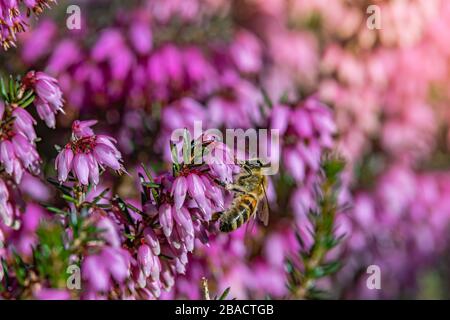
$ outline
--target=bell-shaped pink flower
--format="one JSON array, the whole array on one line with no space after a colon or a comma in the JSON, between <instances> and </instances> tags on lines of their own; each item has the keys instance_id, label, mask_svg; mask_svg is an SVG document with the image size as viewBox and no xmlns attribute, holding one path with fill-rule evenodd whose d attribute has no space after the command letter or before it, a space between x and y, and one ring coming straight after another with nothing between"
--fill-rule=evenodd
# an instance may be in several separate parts
<instances>
[{"instance_id":1,"label":"bell-shaped pink flower","mask_svg":"<svg viewBox=\"0 0 450 320\"><path fill-rule=\"evenodd\" d=\"M161 251L160 244L156 235L154 231L150 228L146 228L144 231L144 237L145 241L150 247L154 255L159 255Z\"/></svg>"},{"instance_id":2,"label":"bell-shaped pink flower","mask_svg":"<svg viewBox=\"0 0 450 320\"><path fill-rule=\"evenodd\" d=\"M110 247L105 247L102 251L101 256L105 265L113 279L118 283L122 283L129 277L130 273L130 266L128 252L122 248Z\"/></svg>"},{"instance_id":3,"label":"bell-shaped pink flower","mask_svg":"<svg viewBox=\"0 0 450 320\"><path fill-rule=\"evenodd\" d=\"M68 175L72 168L72 163L74 156L73 152L70 146L66 146L58 155L55 162L55 169L57 170L58 176L58 181L63 182L67 180Z\"/></svg>"},{"instance_id":4,"label":"bell-shaped pink flower","mask_svg":"<svg viewBox=\"0 0 450 320\"><path fill-rule=\"evenodd\" d=\"M46 125L50 128L55 128L56 124L56 121L55 114L47 102L37 97L34 102L34 104L36 107L37 112L41 120L45 121Z\"/></svg>"},{"instance_id":5,"label":"bell-shaped pink flower","mask_svg":"<svg viewBox=\"0 0 450 320\"><path fill-rule=\"evenodd\" d=\"M109 167L115 170L121 170L122 166L120 163L116 153L115 150L104 144L98 144L94 147L93 152L96 160L99 164L108 166Z\"/></svg>"},{"instance_id":6,"label":"bell-shaped pink flower","mask_svg":"<svg viewBox=\"0 0 450 320\"><path fill-rule=\"evenodd\" d=\"M73 169L76 176L80 183L84 185L88 185L89 183L89 159L87 154L82 153L78 153L74 156L73 163Z\"/></svg>"},{"instance_id":7,"label":"bell-shaped pink flower","mask_svg":"<svg viewBox=\"0 0 450 320\"><path fill-rule=\"evenodd\" d=\"M0 160L2 163L4 167L6 172L10 175L12 175L14 168L14 162L16 159L14 151L14 148L10 140L3 140L0 144Z\"/></svg>"},{"instance_id":8,"label":"bell-shaped pink flower","mask_svg":"<svg viewBox=\"0 0 450 320\"><path fill-rule=\"evenodd\" d=\"M187 180L188 192L191 197L197 202L200 207L204 208L206 207L205 188L205 187L201 179L198 175L194 174L189 174L186 179Z\"/></svg>"},{"instance_id":9,"label":"bell-shaped pink flower","mask_svg":"<svg viewBox=\"0 0 450 320\"><path fill-rule=\"evenodd\" d=\"M139 264L140 265L145 276L148 277L150 276L154 261L152 252L149 246L145 244L143 244L139 247L138 251L137 256Z\"/></svg>"},{"instance_id":10,"label":"bell-shaped pink flower","mask_svg":"<svg viewBox=\"0 0 450 320\"><path fill-rule=\"evenodd\" d=\"M159 211L159 220L163 230L164 234L167 238L171 235L173 228L172 208L169 204L165 203L160 206Z\"/></svg>"},{"instance_id":11,"label":"bell-shaped pink flower","mask_svg":"<svg viewBox=\"0 0 450 320\"><path fill-rule=\"evenodd\" d=\"M115 223L110 219L106 217L101 217L97 223L96 224L97 228L101 230L102 230L101 236L110 246L119 248L121 244L121 242Z\"/></svg>"},{"instance_id":12,"label":"bell-shaped pink flower","mask_svg":"<svg viewBox=\"0 0 450 320\"><path fill-rule=\"evenodd\" d=\"M12 138L12 144L14 148L14 152L17 158L20 159L24 167L30 170L36 174L39 170L38 164L40 160L39 156L37 152L34 144L30 143L26 137L20 133L16 133Z\"/></svg>"},{"instance_id":13,"label":"bell-shaped pink flower","mask_svg":"<svg viewBox=\"0 0 450 320\"><path fill-rule=\"evenodd\" d=\"M75 120L72 125L72 131L75 136L79 138L95 135L91 127L97 123L97 120L89 120L85 121Z\"/></svg>"},{"instance_id":14,"label":"bell-shaped pink flower","mask_svg":"<svg viewBox=\"0 0 450 320\"><path fill-rule=\"evenodd\" d=\"M183 230L185 230L187 234L192 235L194 234L194 230L191 216L189 212L185 207L181 207L180 209L174 208L172 210L172 214L177 224L183 227Z\"/></svg>"},{"instance_id":15,"label":"bell-shaped pink flower","mask_svg":"<svg viewBox=\"0 0 450 320\"><path fill-rule=\"evenodd\" d=\"M14 120L14 126L17 132L20 132L24 134L30 141L34 141L36 138L36 134L34 129L34 125L36 125L36 122L32 116L24 109L20 107L18 107L13 110L12 114L15 119Z\"/></svg>"},{"instance_id":16,"label":"bell-shaped pink flower","mask_svg":"<svg viewBox=\"0 0 450 320\"><path fill-rule=\"evenodd\" d=\"M175 202L175 206L178 210L179 209L183 206L186 196L187 190L187 182L185 177L184 176L180 176L175 179L175 180L172 187L171 194L173 197Z\"/></svg>"},{"instance_id":17,"label":"bell-shaped pink flower","mask_svg":"<svg viewBox=\"0 0 450 320\"><path fill-rule=\"evenodd\" d=\"M87 154L88 160L89 176L89 180L93 185L97 185L99 182L99 175L100 177L99 169L99 165L91 152Z\"/></svg>"},{"instance_id":18,"label":"bell-shaped pink flower","mask_svg":"<svg viewBox=\"0 0 450 320\"><path fill-rule=\"evenodd\" d=\"M109 167L117 171L124 171L121 161L121 155L113 143L117 142L114 139L104 135L96 136L90 126L94 125L97 121L93 120L83 121L76 120L72 126L73 132L71 141L65 147L56 158L55 166L58 172L58 180L62 182L66 181L69 173L71 169L81 185L89 185L87 184L98 185L100 178L100 167Z\"/></svg>"},{"instance_id":19,"label":"bell-shaped pink flower","mask_svg":"<svg viewBox=\"0 0 450 320\"><path fill-rule=\"evenodd\" d=\"M82 267L82 273L83 277L87 280L92 289L99 292L101 291L105 291L109 290L110 284L110 279L109 274L106 269L102 261L101 257L96 255L92 255L85 258Z\"/></svg>"},{"instance_id":20,"label":"bell-shaped pink flower","mask_svg":"<svg viewBox=\"0 0 450 320\"><path fill-rule=\"evenodd\" d=\"M47 102L51 107L55 114L58 111L62 110L63 102L61 89L59 88L58 81L54 78L42 72L36 72L35 77L35 89L37 94L39 98Z\"/></svg>"}]
</instances>

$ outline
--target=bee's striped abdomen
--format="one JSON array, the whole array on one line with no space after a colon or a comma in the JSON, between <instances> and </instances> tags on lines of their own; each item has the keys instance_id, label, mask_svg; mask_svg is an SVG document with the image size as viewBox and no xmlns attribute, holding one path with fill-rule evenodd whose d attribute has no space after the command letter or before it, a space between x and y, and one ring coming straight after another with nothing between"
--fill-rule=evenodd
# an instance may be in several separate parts
<instances>
[{"instance_id":1,"label":"bee's striped abdomen","mask_svg":"<svg viewBox=\"0 0 450 320\"><path fill-rule=\"evenodd\" d=\"M250 194L246 194L238 197L234 200L233 206L221 216L219 229L223 232L230 232L235 230L248 221L255 210L257 204L257 200L254 196Z\"/></svg>"}]
</instances>

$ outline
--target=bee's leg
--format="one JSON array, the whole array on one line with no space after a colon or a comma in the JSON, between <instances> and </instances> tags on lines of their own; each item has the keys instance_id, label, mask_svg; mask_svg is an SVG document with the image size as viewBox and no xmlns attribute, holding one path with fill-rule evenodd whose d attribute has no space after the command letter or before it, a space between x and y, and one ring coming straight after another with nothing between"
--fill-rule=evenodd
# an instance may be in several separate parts
<instances>
[{"instance_id":1,"label":"bee's leg","mask_svg":"<svg viewBox=\"0 0 450 320\"><path fill-rule=\"evenodd\" d=\"M232 184L228 184L218 179L214 179L215 182L224 188L229 191L240 192L240 193L244 193L244 189L243 191L238 185Z\"/></svg>"},{"instance_id":2,"label":"bee's leg","mask_svg":"<svg viewBox=\"0 0 450 320\"><path fill-rule=\"evenodd\" d=\"M244 175L242 175L241 174L240 179L246 179L252 176L253 174L252 170L250 168L248 165L243 165L242 167L246 172L246 174Z\"/></svg>"},{"instance_id":3,"label":"bee's leg","mask_svg":"<svg viewBox=\"0 0 450 320\"><path fill-rule=\"evenodd\" d=\"M227 190L240 193L246 193L241 187L234 185L233 184L230 188L229 186Z\"/></svg>"},{"instance_id":4,"label":"bee's leg","mask_svg":"<svg viewBox=\"0 0 450 320\"><path fill-rule=\"evenodd\" d=\"M239 193L246 193L245 190L241 189L243 188L239 186L234 184L227 184L225 188L229 191L231 191Z\"/></svg>"},{"instance_id":5,"label":"bee's leg","mask_svg":"<svg viewBox=\"0 0 450 320\"><path fill-rule=\"evenodd\" d=\"M214 222L218 221L220 217L225 212L221 211L219 212L215 212L212 216L211 221Z\"/></svg>"}]
</instances>

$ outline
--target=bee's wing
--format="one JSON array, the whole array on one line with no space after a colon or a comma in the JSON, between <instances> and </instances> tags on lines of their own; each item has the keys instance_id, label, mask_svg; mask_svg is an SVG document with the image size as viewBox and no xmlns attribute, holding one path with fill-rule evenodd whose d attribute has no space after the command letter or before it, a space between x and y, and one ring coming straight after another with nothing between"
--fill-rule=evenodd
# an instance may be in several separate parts
<instances>
[{"instance_id":1,"label":"bee's wing","mask_svg":"<svg viewBox=\"0 0 450 320\"><path fill-rule=\"evenodd\" d=\"M246 227L244 238L247 243L247 239L251 238L251 234L252 234L256 224L256 220L254 218L250 217L250 220L247 222Z\"/></svg>"},{"instance_id":2,"label":"bee's wing","mask_svg":"<svg viewBox=\"0 0 450 320\"><path fill-rule=\"evenodd\" d=\"M258 219L263 222L264 226L268 226L269 214L269 205L268 200L265 194L265 189L264 191L264 199L261 200L258 206L252 216L249 220L246 225L245 236L246 241L252 238L251 235L257 223L257 219Z\"/></svg>"},{"instance_id":3,"label":"bee's wing","mask_svg":"<svg viewBox=\"0 0 450 320\"><path fill-rule=\"evenodd\" d=\"M258 218L263 222L264 226L267 226L269 222L269 212L270 210L269 203L264 185L262 185L264 195L264 199L261 200L262 203L260 208L257 211Z\"/></svg>"}]
</instances>

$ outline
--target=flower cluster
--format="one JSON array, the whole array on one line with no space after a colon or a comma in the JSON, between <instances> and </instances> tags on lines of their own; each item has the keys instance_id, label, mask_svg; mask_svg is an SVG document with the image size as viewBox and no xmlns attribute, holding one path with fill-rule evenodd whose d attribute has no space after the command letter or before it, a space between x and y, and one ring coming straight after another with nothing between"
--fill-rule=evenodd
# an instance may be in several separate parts
<instances>
[{"instance_id":1,"label":"flower cluster","mask_svg":"<svg viewBox=\"0 0 450 320\"><path fill-rule=\"evenodd\" d=\"M37 72L31 71L25 76L24 82L27 86L32 87L35 91L37 96L34 102L36 106L39 117L51 128L55 128L55 116L59 111L63 112L63 104L62 93L56 79L42 72Z\"/></svg>"},{"instance_id":2,"label":"flower cluster","mask_svg":"<svg viewBox=\"0 0 450 320\"><path fill-rule=\"evenodd\" d=\"M82 275L89 287L85 290L85 298L94 298L97 293L104 292L110 292L113 281L118 284L123 284L130 275L130 257L127 251L121 247L121 240L115 224L107 217L94 214L95 226L99 229L103 230L101 239L105 241L103 245L98 247L95 252L86 256L82 263Z\"/></svg>"},{"instance_id":3,"label":"flower cluster","mask_svg":"<svg viewBox=\"0 0 450 320\"><path fill-rule=\"evenodd\" d=\"M175 175L169 174L164 174L155 178L154 181L159 188L154 189L143 184L143 197L144 201L143 206L152 219L150 225L144 224L141 228L142 240L136 252L137 267L133 273L138 288L150 290L154 297L160 297L162 287L167 291L172 288L177 275L186 273L188 261L188 254L194 251L196 239L203 243L208 243L210 231L215 230L212 218L213 214L224 210L226 201L224 191L216 181L225 178L232 179L233 169L236 173L236 166L223 156L214 156L218 154L223 155L222 150L227 150L226 146L219 142L207 140L198 143L208 144L208 157L200 166L182 162L174 169ZM159 224L159 228L153 227Z\"/></svg>"},{"instance_id":4,"label":"flower cluster","mask_svg":"<svg viewBox=\"0 0 450 320\"><path fill-rule=\"evenodd\" d=\"M66 181L71 171L80 184L86 186L90 183L96 186L99 182L100 171L108 167L120 173L125 171L121 162L121 154L114 145L116 141L111 137L104 135L95 135L91 127L98 122L94 120L81 121L75 120L72 126L72 138L70 142L64 146L56 158L55 167L58 172L58 180L62 182Z\"/></svg>"},{"instance_id":5,"label":"flower cluster","mask_svg":"<svg viewBox=\"0 0 450 320\"><path fill-rule=\"evenodd\" d=\"M2 78L1 87L2 96L0 102L0 163L6 175L2 176L0 179L4 196L2 202L2 216L5 223L10 226L13 221L13 214L16 210L9 200L9 194L6 187L8 183L7 179L13 179L15 184L20 184L23 176L26 171L32 174L38 174L40 170L40 157L36 149L37 136L35 130L36 121L26 108L33 102L39 113L43 116L48 117L47 111L39 112L39 106L35 101L51 101L51 103L58 106L59 110L62 110L62 93L55 79L41 72L36 73L31 70L23 79L15 81L10 78L9 89L6 88L6 85ZM54 123L54 113L52 110L51 113Z\"/></svg>"},{"instance_id":6,"label":"flower cluster","mask_svg":"<svg viewBox=\"0 0 450 320\"><path fill-rule=\"evenodd\" d=\"M281 104L275 105L272 112L270 122L270 128L278 129L282 137L282 153L279 158L283 161L283 167L295 181L295 186L290 199L290 205L295 215L297 225L305 243L311 245L313 240L309 231L311 227L311 222L307 217L311 210L317 209L316 187L317 186L322 158L326 151L332 150L334 143L333 137L336 133L337 129L330 109L315 97L310 97L303 101L292 107Z\"/></svg>"},{"instance_id":7,"label":"flower cluster","mask_svg":"<svg viewBox=\"0 0 450 320\"><path fill-rule=\"evenodd\" d=\"M88 299L104 297L146 299L154 299L160 297L162 290L168 291L173 288L178 275L186 273L190 253L194 252L195 242L199 240L204 243L208 242L210 233L217 229L212 218L213 213L224 210L225 206L225 191L216 181L235 166L216 156L212 162L212 157L220 152L214 151L227 149L221 142L208 140L199 143L208 144L210 166L205 160L201 165L180 162L175 165L173 174L165 173L153 179L146 169L145 173L152 182L146 181L141 174L142 196L142 204L136 207L118 197L109 200L111 206L106 210L95 202L87 205L93 209L89 211L89 224L102 231L98 242L89 245L87 254L82 257L81 265L82 275L86 285L81 297ZM84 122L77 122L73 126L82 131L90 130L89 125L83 126ZM89 136L90 132L83 132ZM222 176L217 175L219 171Z\"/></svg>"},{"instance_id":8,"label":"flower cluster","mask_svg":"<svg viewBox=\"0 0 450 320\"><path fill-rule=\"evenodd\" d=\"M150 10L134 10L124 13L122 25L104 28L93 46L88 48L84 42L77 39L60 38L54 22L48 21L38 26L35 37L31 36L30 41L25 43L23 53L29 63L33 64L48 55L48 63L45 68L58 77L68 103L71 107L88 112L95 111L97 107L103 109L110 117L110 122L117 125L117 138L124 152L132 153L138 149L133 144L142 140L142 122L150 121L150 112L156 116L161 107L161 133L155 134L153 125L146 132L166 154L170 134L174 128L192 128L194 121L208 120L210 125L216 127L235 127L250 128L256 125L263 125L264 120L261 108L264 104L261 91L252 79L261 70L263 58L262 44L257 36L243 29L234 34L230 46L218 47L212 44L204 47L173 41L161 41L151 36L154 32L174 29L173 25L158 16L162 13L157 10L158 19L152 13L155 8L166 5L161 2ZM111 103L117 104L123 113L123 117L117 117L116 110L110 108ZM41 41L37 51L35 42L38 37ZM211 35L204 35L213 38L213 30ZM207 15L215 15L213 11ZM52 48L54 42L57 46Z\"/></svg>"},{"instance_id":9,"label":"flower cluster","mask_svg":"<svg viewBox=\"0 0 450 320\"><path fill-rule=\"evenodd\" d=\"M17 33L25 32L28 26L28 17L32 11L36 16L43 12L44 8L49 6L51 2L55 2L55 0L5 0L0 2L0 44L5 50L15 45Z\"/></svg>"}]
</instances>

